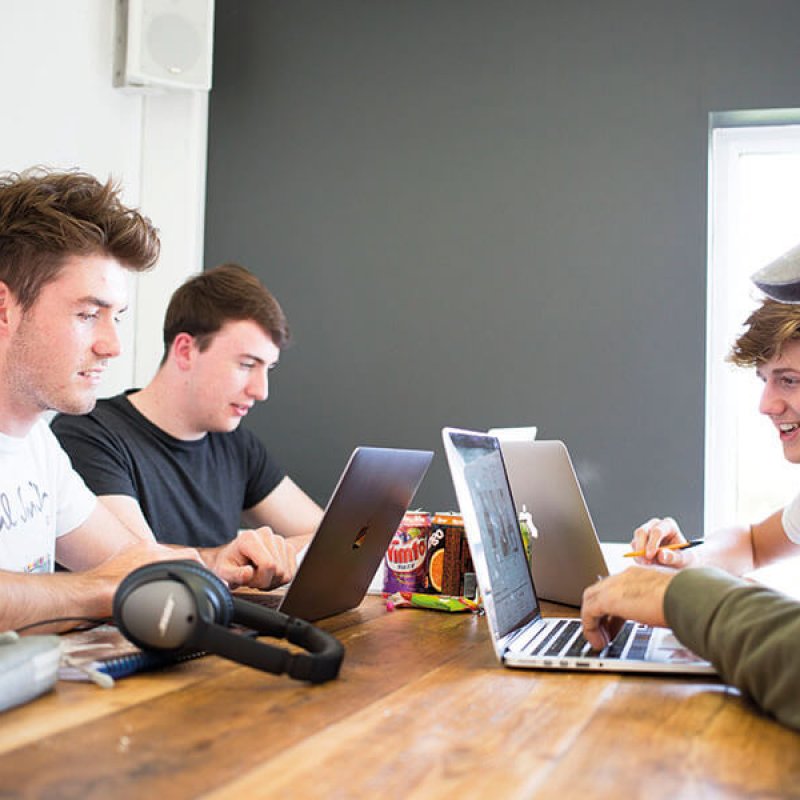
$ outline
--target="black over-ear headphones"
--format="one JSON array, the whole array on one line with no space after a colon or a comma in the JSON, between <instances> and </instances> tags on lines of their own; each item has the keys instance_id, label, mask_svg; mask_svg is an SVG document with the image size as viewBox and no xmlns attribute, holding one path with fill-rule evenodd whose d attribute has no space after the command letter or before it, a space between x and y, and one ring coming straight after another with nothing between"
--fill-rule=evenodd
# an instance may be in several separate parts
<instances>
[{"instance_id":1,"label":"black over-ear headphones","mask_svg":"<svg viewBox=\"0 0 800 800\"><path fill-rule=\"evenodd\" d=\"M203 566L193 561L176 560L152 563L138 568L123 579L114 596L113 613L117 626L126 637L142 649L179 655L200 651L212 653L261 670L278 674L286 673L292 678L320 683L336 678L344 655L344 647L335 637L305 621L231 595L223 581ZM286 639L310 652L294 653L287 649L266 644L233 631L227 626L238 623L261 634Z\"/></svg>"}]
</instances>

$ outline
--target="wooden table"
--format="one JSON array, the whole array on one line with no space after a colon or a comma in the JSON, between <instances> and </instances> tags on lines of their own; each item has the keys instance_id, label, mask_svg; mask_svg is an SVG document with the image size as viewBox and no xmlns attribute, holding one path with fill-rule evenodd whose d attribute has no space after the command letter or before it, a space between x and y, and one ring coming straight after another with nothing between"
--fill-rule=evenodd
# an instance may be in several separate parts
<instances>
[{"instance_id":1,"label":"wooden table","mask_svg":"<svg viewBox=\"0 0 800 800\"><path fill-rule=\"evenodd\" d=\"M513 671L501 668L494 658L484 617L405 609L387 613L379 597L368 597L359 609L320 623L341 638L348 651L339 680L315 688L209 656L159 672L130 677L108 691L89 684L60 682L52 694L0 716L0 797L180 799L184 797L413 798L646 798L800 798L800 736L753 710L736 692L711 680Z\"/></svg>"}]
</instances>

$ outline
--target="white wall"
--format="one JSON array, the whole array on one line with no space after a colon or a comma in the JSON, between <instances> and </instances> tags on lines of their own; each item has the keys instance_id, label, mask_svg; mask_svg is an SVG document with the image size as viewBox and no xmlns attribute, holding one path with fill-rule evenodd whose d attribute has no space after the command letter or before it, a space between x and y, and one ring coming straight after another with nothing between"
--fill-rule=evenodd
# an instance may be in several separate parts
<instances>
[{"instance_id":1,"label":"white wall","mask_svg":"<svg viewBox=\"0 0 800 800\"><path fill-rule=\"evenodd\" d=\"M161 356L161 328L165 306L173 289L192 273L202 270L208 96L204 92L172 91L152 96L112 87L115 1L111 0L0 0L0 170L20 170L35 164L82 169L104 180L110 175L121 181L125 202L141 208L161 230L162 256L152 273L131 278L131 313L123 331L124 354L111 365L101 394L109 395L133 385L141 385L151 377Z\"/></svg>"}]
</instances>

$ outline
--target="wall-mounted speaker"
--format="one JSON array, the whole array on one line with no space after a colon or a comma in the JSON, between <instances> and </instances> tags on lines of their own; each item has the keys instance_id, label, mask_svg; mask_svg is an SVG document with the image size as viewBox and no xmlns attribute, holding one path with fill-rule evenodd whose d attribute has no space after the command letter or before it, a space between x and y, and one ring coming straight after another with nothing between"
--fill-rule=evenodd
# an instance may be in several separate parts
<instances>
[{"instance_id":1,"label":"wall-mounted speaker","mask_svg":"<svg viewBox=\"0 0 800 800\"><path fill-rule=\"evenodd\" d=\"M116 13L114 86L140 88L157 87L208 91L211 87L212 69L214 0L117 0Z\"/></svg>"}]
</instances>

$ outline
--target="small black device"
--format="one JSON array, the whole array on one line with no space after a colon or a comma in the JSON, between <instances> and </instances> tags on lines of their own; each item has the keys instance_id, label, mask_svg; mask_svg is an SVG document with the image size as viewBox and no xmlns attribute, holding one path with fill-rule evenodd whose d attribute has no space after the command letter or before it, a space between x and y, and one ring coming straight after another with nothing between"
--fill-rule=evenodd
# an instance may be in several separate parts
<instances>
[{"instance_id":1,"label":"small black device","mask_svg":"<svg viewBox=\"0 0 800 800\"><path fill-rule=\"evenodd\" d=\"M113 614L117 626L126 637L140 648L179 656L198 651L213 653L260 670L321 684L337 677L344 655L344 647L335 637L305 621L270 608L265 608L232 595L223 581L202 565L187 559L152 563L139 567L124 578L113 597ZM254 630L257 634L285 639L307 651L298 653L241 635L230 628L230 624L238 624Z\"/></svg>"}]
</instances>

